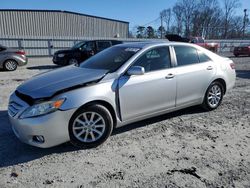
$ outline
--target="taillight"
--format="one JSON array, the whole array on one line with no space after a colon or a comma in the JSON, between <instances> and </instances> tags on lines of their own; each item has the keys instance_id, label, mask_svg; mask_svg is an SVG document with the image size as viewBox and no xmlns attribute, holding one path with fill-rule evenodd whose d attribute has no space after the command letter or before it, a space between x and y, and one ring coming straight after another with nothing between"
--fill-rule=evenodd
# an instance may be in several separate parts
<instances>
[{"instance_id":1,"label":"taillight","mask_svg":"<svg viewBox=\"0 0 250 188\"><path fill-rule=\"evenodd\" d=\"M235 69L235 64L234 63L230 63L230 67L233 69Z\"/></svg>"},{"instance_id":2,"label":"taillight","mask_svg":"<svg viewBox=\"0 0 250 188\"><path fill-rule=\"evenodd\" d=\"M20 50L16 52L16 54L23 55L25 55L25 51L21 50Z\"/></svg>"}]
</instances>

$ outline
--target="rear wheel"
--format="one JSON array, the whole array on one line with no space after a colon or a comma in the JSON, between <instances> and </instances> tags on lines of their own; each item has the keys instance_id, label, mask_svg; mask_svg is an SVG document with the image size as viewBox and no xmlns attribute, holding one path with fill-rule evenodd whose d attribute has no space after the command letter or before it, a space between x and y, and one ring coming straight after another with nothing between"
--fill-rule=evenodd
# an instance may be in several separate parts
<instances>
[{"instance_id":1,"label":"rear wheel","mask_svg":"<svg viewBox=\"0 0 250 188\"><path fill-rule=\"evenodd\" d=\"M80 148L91 148L96 147L102 144L110 135L113 129L113 122L112 117L110 113L104 106L96 104L89 106L85 108L81 109L74 114L71 119L69 123L69 134L71 143L76 146Z\"/></svg>"},{"instance_id":2,"label":"rear wheel","mask_svg":"<svg viewBox=\"0 0 250 188\"><path fill-rule=\"evenodd\" d=\"M212 83L211 84L208 88L206 92L202 106L207 110L213 110L217 108L221 103L223 98L224 93L224 89L223 85L219 82L216 81Z\"/></svg>"},{"instance_id":3,"label":"rear wheel","mask_svg":"<svg viewBox=\"0 0 250 188\"><path fill-rule=\"evenodd\" d=\"M17 62L14 60L6 60L4 64L4 70L9 71L13 71L17 69Z\"/></svg>"}]
</instances>

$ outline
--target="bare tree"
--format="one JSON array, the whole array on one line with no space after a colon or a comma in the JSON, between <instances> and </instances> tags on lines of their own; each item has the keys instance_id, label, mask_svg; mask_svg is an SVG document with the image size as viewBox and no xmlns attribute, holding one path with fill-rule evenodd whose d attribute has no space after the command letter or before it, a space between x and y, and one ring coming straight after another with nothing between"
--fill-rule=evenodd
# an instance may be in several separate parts
<instances>
[{"instance_id":1,"label":"bare tree","mask_svg":"<svg viewBox=\"0 0 250 188\"><path fill-rule=\"evenodd\" d=\"M193 18L192 23L193 21L192 35L197 36L201 36L206 37L209 32L210 29L213 24L213 21L216 21L216 19L220 19L221 16L218 17L218 12L221 12L221 9L219 8L218 1L216 0L200 0L195 11L194 10Z\"/></svg>"},{"instance_id":2,"label":"bare tree","mask_svg":"<svg viewBox=\"0 0 250 188\"><path fill-rule=\"evenodd\" d=\"M179 4L175 4L175 5L172 10L173 10L173 12L175 20L176 26L173 27L173 32L175 29L176 34L180 35L182 34L183 22L183 12L182 8L183 9Z\"/></svg>"},{"instance_id":3,"label":"bare tree","mask_svg":"<svg viewBox=\"0 0 250 188\"><path fill-rule=\"evenodd\" d=\"M194 14L194 12L195 12L198 5L198 1L196 0L179 0L177 3L181 8L183 15L183 20L185 28L185 36L189 37L191 33L190 31L191 31L192 26L193 22L192 22Z\"/></svg>"},{"instance_id":4,"label":"bare tree","mask_svg":"<svg viewBox=\"0 0 250 188\"><path fill-rule=\"evenodd\" d=\"M169 7L168 9L164 9L164 10L160 12L160 16L163 20L165 22L167 31L171 30L170 29L171 14L171 10Z\"/></svg>"},{"instance_id":5,"label":"bare tree","mask_svg":"<svg viewBox=\"0 0 250 188\"><path fill-rule=\"evenodd\" d=\"M232 20L232 17L235 11L235 9L239 8L240 5L239 0L224 0L223 4L224 6L224 38L227 38L228 36L228 32L229 28L230 20Z\"/></svg>"}]
</instances>

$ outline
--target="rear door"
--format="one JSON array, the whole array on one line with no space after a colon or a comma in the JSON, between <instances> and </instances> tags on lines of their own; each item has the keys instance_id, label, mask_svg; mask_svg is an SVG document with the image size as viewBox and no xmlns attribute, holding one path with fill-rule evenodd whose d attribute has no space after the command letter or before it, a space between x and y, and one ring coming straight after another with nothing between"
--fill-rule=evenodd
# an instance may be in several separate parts
<instances>
[{"instance_id":1,"label":"rear door","mask_svg":"<svg viewBox=\"0 0 250 188\"><path fill-rule=\"evenodd\" d=\"M191 46L181 45L175 45L174 49L176 56L177 65L176 69L177 89L176 106L180 106L185 105L196 103L201 101L205 93L205 92L213 78L216 72L216 67L213 61L207 56L202 52Z\"/></svg>"}]
</instances>

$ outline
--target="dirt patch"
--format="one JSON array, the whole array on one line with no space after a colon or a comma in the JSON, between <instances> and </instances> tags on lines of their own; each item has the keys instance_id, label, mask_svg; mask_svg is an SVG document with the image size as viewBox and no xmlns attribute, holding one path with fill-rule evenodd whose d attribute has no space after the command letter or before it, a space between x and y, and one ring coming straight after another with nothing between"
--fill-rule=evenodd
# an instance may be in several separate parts
<instances>
[{"instance_id":1,"label":"dirt patch","mask_svg":"<svg viewBox=\"0 0 250 188\"><path fill-rule=\"evenodd\" d=\"M86 150L78 150L68 143L49 149L42 149L22 144L13 134L8 120L7 111L8 98L17 86L30 77L44 71L49 71L54 67L50 59L30 59L29 64L30 70L23 66L14 72L0 72L0 169L0 187L42 187L46 186L59 187L165 187L169 188L182 187L250 187L250 124L250 81L249 77L250 69L250 57L243 58L233 58L236 64L237 76L236 85L233 90L228 91L220 107L216 111L206 112L197 106L132 124L115 130L113 134L107 142L98 148Z\"/></svg>"}]
</instances>

